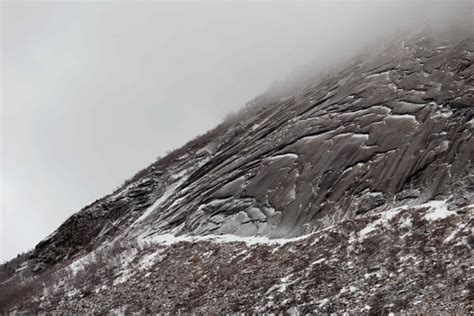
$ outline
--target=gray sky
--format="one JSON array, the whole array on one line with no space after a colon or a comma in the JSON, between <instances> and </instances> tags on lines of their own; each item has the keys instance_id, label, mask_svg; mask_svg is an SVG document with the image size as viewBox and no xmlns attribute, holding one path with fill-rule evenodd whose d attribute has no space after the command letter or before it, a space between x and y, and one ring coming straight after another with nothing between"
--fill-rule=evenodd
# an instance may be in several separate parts
<instances>
[{"instance_id":1,"label":"gray sky","mask_svg":"<svg viewBox=\"0 0 474 316\"><path fill-rule=\"evenodd\" d=\"M316 60L323 65L334 63L375 39L420 20L440 21L460 11L455 1L436 3L426 1L382 2L337 1L327 2L227 2L190 2L77 2L1 2L1 139L0 262L15 256L18 252L28 250L58 227L65 219L88 203L112 191L126 179L161 155L219 123L228 112L236 110L265 89L274 81L284 78L291 70L311 60Z\"/></svg>"}]
</instances>

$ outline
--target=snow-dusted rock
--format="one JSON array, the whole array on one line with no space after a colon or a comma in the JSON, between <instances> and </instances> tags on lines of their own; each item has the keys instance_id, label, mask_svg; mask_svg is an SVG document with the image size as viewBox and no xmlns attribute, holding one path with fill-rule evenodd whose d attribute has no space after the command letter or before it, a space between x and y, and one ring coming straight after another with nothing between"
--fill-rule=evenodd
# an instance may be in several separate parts
<instances>
[{"instance_id":1,"label":"snow-dusted rock","mask_svg":"<svg viewBox=\"0 0 474 316\"><path fill-rule=\"evenodd\" d=\"M251 313L282 312L320 313L324 312L375 313L404 311L415 312L472 312L474 282L472 269L474 181L473 168L474 149L473 128L474 40L471 33L454 37L417 34L397 39L356 59L347 67L315 80L286 96L263 95L213 130L144 169L114 193L96 201L74 215L34 249L24 265L0 284L1 302L27 312L153 312L228 313L244 311ZM24 301L14 301L23 292Z\"/></svg>"}]
</instances>

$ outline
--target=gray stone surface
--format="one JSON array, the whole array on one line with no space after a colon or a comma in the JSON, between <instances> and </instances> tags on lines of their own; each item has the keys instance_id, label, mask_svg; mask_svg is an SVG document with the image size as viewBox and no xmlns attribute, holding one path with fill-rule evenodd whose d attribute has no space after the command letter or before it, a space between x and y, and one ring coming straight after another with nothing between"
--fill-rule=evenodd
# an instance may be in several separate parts
<instances>
[{"instance_id":1,"label":"gray stone surface","mask_svg":"<svg viewBox=\"0 0 474 316\"><path fill-rule=\"evenodd\" d=\"M189 245L171 246L165 252L174 258L149 275L137 274L137 280L150 280L149 284L126 283L128 288L141 287L143 291L131 292L129 311L143 312L144 301L157 312L219 312L218 307L227 312L291 312L292 306L300 306L304 312L350 311L356 313L370 312L363 307L369 297L371 309L379 311L412 311L419 312L472 310L472 245L472 220L474 193L474 141L472 136L474 124L474 39L472 33L449 36L418 34L399 38L355 59L349 65L311 82L300 90L282 98L264 94L213 130L143 170L116 192L94 202L74 215L34 249L20 271L0 287L5 289L24 277L40 279L94 253L105 254L111 247L166 234L203 236L226 234L283 238L320 234L324 239L294 244L285 250L230 246L212 246L198 242L191 252L199 271L189 269ZM73 293L70 300L58 297L41 305L39 299L23 306L26 311L91 312L98 301L105 308L113 308L124 296L109 283L106 291L79 286L82 294ZM458 214L432 225L420 216L428 209L417 206L434 200L446 201L447 211ZM302 283L292 287L289 294L271 290L276 278L283 280L288 274L292 270ZM102 258L100 268L114 281L121 270ZM412 212L394 222L392 208ZM364 226L368 232L368 240L355 243L352 236L364 234ZM219 283L215 291L205 285L209 278ZM224 268L228 260L236 260L236 269ZM241 303L235 301L240 293L251 293ZM147 287L162 298L154 301ZM402 255L417 259L407 265L409 259L395 258ZM248 278L247 267L258 269L251 272L254 278ZM194 284L194 272L203 278ZM388 276L393 277L393 283L382 283ZM319 254L325 254L325 263L319 262ZM380 228L377 234L371 234L374 225ZM222 271L223 276L212 275L211 271ZM242 250L247 257L235 259ZM447 288L450 295L438 297ZM363 290L351 291L351 284ZM159 273L167 270L168 278ZM239 279L229 277L238 273ZM403 303L404 308L393 308ZM440 309L431 309L439 303Z\"/></svg>"},{"instance_id":2,"label":"gray stone surface","mask_svg":"<svg viewBox=\"0 0 474 316\"><path fill-rule=\"evenodd\" d=\"M472 204L472 160L474 156L473 121L474 67L472 63L474 56L472 36L454 40L417 34L397 40L357 59L348 67L309 84L305 89L283 99L258 98L248 107L226 122L217 134L163 166L158 163L139 179L111 195L97 201L72 217L49 238L38 245L33 254L34 259L51 264L86 247L93 248L104 240L147 233L214 234L265 235L271 237L290 237L320 230L345 218L350 218L383 206L396 206L403 203L417 204L454 195L459 203ZM149 208L159 199L163 200L150 212ZM149 214L145 219L135 222L145 213Z\"/></svg>"}]
</instances>

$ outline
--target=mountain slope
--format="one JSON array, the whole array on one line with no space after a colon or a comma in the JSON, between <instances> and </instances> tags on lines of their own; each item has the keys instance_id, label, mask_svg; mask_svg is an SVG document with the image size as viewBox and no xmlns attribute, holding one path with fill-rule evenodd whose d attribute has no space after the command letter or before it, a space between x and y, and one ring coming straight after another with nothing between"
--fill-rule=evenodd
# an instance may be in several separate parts
<instances>
[{"instance_id":1,"label":"mountain slope","mask_svg":"<svg viewBox=\"0 0 474 316\"><path fill-rule=\"evenodd\" d=\"M314 81L288 97L277 99L265 94L212 131L145 169L118 191L95 202L70 218L49 237L40 243L17 271L0 285L12 298L31 287L16 308L26 311L89 311L230 312L300 311L304 312L463 311L472 310L473 289L472 270L473 159L474 39L470 30L464 33L420 34L400 37L357 58L346 68ZM56 281L34 286L46 276ZM440 290L449 293L439 298Z\"/></svg>"}]
</instances>

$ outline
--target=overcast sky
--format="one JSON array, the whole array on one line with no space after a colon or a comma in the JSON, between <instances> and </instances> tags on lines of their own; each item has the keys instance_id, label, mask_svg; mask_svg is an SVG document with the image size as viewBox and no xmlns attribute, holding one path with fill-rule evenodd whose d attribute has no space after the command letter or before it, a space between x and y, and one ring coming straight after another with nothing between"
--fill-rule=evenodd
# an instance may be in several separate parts
<instances>
[{"instance_id":1,"label":"overcast sky","mask_svg":"<svg viewBox=\"0 0 474 316\"><path fill-rule=\"evenodd\" d=\"M373 40L398 29L404 28L414 21L428 19L439 21L459 9L452 0L442 3L405 1L401 2L288 2L165 3L161 2L3 2L1 8L1 163L0 262L28 250L53 231L69 216L94 200L112 191L126 179L161 155L219 123L228 112L235 111L278 79L282 79L293 69L313 59L323 64L334 63Z\"/></svg>"}]
</instances>

